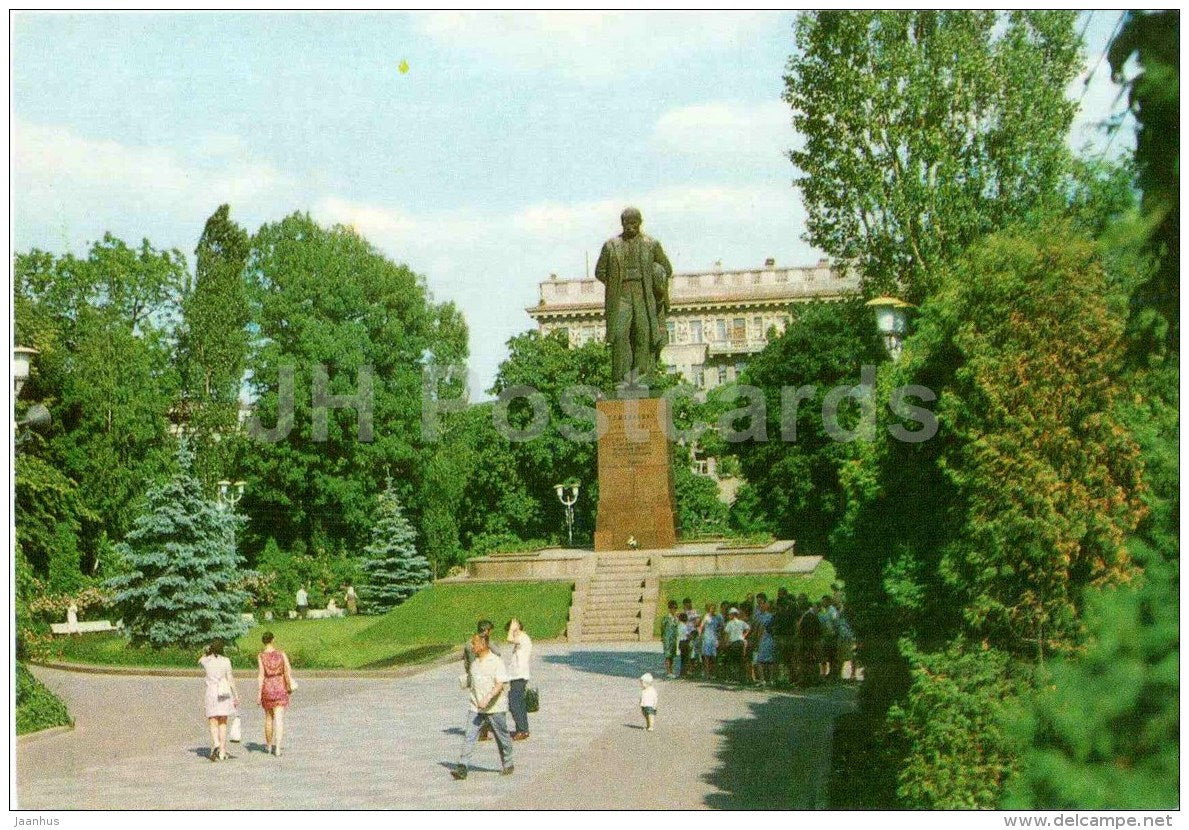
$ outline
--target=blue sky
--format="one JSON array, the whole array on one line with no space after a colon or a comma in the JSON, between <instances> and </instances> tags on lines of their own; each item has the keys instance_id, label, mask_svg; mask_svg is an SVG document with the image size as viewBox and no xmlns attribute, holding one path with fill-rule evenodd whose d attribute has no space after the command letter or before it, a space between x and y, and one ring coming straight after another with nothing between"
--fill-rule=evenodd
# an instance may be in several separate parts
<instances>
[{"instance_id":1,"label":"blue sky","mask_svg":"<svg viewBox=\"0 0 1189 830\"><path fill-rule=\"evenodd\" d=\"M792 45L793 13L552 13L536 14L15 14L11 32L14 248L80 252L105 232L192 253L206 218L223 201L248 230L302 209L320 221L350 223L389 256L424 275L436 299L456 301L471 327L471 390L478 398L489 387L508 338L532 326L523 308L536 303L538 282L551 274L580 277L628 202L643 208L646 231L663 241L677 270L754 266L773 256L782 264L810 264L820 255L803 241L804 215L784 152L796 142L788 109L780 100L784 65ZM1086 64L1096 69L1070 143L1106 146L1097 122L1121 105L1100 56L1119 14L1100 10L1089 19ZM1112 154L1134 145L1129 134L1114 140ZM1082 98L1082 78L1068 92Z\"/></svg>"}]
</instances>

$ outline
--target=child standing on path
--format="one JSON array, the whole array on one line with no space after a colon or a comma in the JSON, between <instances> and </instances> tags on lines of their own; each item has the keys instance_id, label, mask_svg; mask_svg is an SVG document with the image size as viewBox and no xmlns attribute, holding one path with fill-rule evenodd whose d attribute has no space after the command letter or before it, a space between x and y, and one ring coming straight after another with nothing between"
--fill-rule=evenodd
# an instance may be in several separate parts
<instances>
[{"instance_id":1,"label":"child standing on path","mask_svg":"<svg viewBox=\"0 0 1189 830\"><path fill-rule=\"evenodd\" d=\"M640 681L642 689L640 699L640 704L646 725L646 731L653 731L658 699L657 691L653 684L654 678L650 673L646 673L641 676Z\"/></svg>"}]
</instances>

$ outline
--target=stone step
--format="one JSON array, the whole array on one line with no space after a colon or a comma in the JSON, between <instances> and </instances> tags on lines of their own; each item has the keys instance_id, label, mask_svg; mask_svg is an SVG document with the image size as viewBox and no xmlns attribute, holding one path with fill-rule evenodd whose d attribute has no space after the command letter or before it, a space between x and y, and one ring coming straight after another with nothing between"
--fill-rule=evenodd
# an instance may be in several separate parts
<instances>
[{"instance_id":1,"label":"stone step","mask_svg":"<svg viewBox=\"0 0 1189 830\"><path fill-rule=\"evenodd\" d=\"M634 561L617 561L601 560L596 562L596 570L615 569L651 569L650 560Z\"/></svg>"},{"instance_id":2,"label":"stone step","mask_svg":"<svg viewBox=\"0 0 1189 830\"><path fill-rule=\"evenodd\" d=\"M600 555L596 561L596 567L613 566L626 566L647 567L651 561L652 556L644 555L632 556L617 554L612 555Z\"/></svg>"},{"instance_id":3,"label":"stone step","mask_svg":"<svg viewBox=\"0 0 1189 830\"><path fill-rule=\"evenodd\" d=\"M591 599L581 606L586 613L596 609L613 609L630 610L634 613L640 611L644 603L642 597L619 597L606 596Z\"/></svg>"},{"instance_id":4,"label":"stone step","mask_svg":"<svg viewBox=\"0 0 1189 830\"><path fill-rule=\"evenodd\" d=\"M590 585L587 586L587 590L597 589L597 587L616 587L616 589L633 590L642 589L647 580L642 579L639 577L621 577L607 578L591 577Z\"/></svg>"},{"instance_id":5,"label":"stone step","mask_svg":"<svg viewBox=\"0 0 1189 830\"><path fill-rule=\"evenodd\" d=\"M580 641L586 643L605 642L634 642L639 640L639 635L633 632L624 634L611 633L605 634L584 634Z\"/></svg>"},{"instance_id":6,"label":"stone step","mask_svg":"<svg viewBox=\"0 0 1189 830\"><path fill-rule=\"evenodd\" d=\"M583 624L583 637L612 636L628 636L635 635L640 628L640 625L597 625Z\"/></svg>"},{"instance_id":7,"label":"stone step","mask_svg":"<svg viewBox=\"0 0 1189 830\"><path fill-rule=\"evenodd\" d=\"M604 579L592 578L588 588L588 592L601 589L603 590L610 589L620 590L626 592L638 592L644 588L646 580L638 578L616 579Z\"/></svg>"}]
</instances>

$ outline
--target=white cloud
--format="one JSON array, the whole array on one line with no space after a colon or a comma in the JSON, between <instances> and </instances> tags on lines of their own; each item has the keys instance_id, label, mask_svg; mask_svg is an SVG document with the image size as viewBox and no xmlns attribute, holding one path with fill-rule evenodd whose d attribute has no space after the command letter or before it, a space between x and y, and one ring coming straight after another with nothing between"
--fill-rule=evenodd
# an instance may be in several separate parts
<instances>
[{"instance_id":1,"label":"white cloud","mask_svg":"<svg viewBox=\"0 0 1189 830\"><path fill-rule=\"evenodd\" d=\"M524 71L556 71L576 79L603 80L619 75L631 75L673 61L690 59L708 50L746 49L750 41L772 29L776 12L581 12L556 11L509 13L471 12L440 12L420 14L417 19L420 32L449 47L459 49L495 63L498 67Z\"/></svg>"},{"instance_id":2,"label":"white cloud","mask_svg":"<svg viewBox=\"0 0 1189 830\"><path fill-rule=\"evenodd\" d=\"M791 122L791 110L781 100L753 104L724 101L709 102L673 109L663 114L654 125L651 140L660 152L679 153L703 159L712 159L729 164L743 157L779 165L782 154L792 147L797 138Z\"/></svg>"},{"instance_id":3,"label":"white cloud","mask_svg":"<svg viewBox=\"0 0 1189 830\"><path fill-rule=\"evenodd\" d=\"M155 241L171 237L178 222L200 230L206 217L221 203L233 203L238 213L258 213L268 206L297 194L299 182L268 163L246 159L235 149L241 145L222 136L199 144L205 151L188 155L161 147L128 145L105 139L89 138L67 128L16 120L13 125L12 165L14 223L21 241L44 246L49 229L60 230L67 239L96 239L108 230L133 240L146 236ZM121 225L111 225L112 217L120 217Z\"/></svg>"}]
</instances>

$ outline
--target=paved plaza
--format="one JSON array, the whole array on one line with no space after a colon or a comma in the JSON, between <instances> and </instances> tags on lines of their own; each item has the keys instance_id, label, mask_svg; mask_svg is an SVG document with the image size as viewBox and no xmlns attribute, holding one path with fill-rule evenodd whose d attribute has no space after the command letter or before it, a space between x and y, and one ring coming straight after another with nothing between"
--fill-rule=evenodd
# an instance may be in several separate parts
<instances>
[{"instance_id":1,"label":"paved plaza","mask_svg":"<svg viewBox=\"0 0 1189 830\"><path fill-rule=\"evenodd\" d=\"M637 677L646 670L663 677L658 644L625 645L539 644L534 653L533 682L541 690L542 711L530 716L532 738L515 744L515 775L501 778L494 741L478 744L469 779L457 783L448 774L460 748L467 702L457 682L461 664L440 665L415 675L392 679L301 677L287 718L285 755L278 759L262 753L262 713L254 704L255 678L237 678L244 700L244 744L232 744L233 760L212 764L207 759L208 737L201 707L202 683L196 667L194 678L83 674L33 667L34 674L65 700L77 722L74 730L18 744L18 803L21 808L391 808L460 809L475 808L804 809L824 807L833 718L853 705L853 688L831 687L806 693L734 688L708 683L658 680L660 703L656 732L643 732Z\"/></svg>"}]
</instances>

